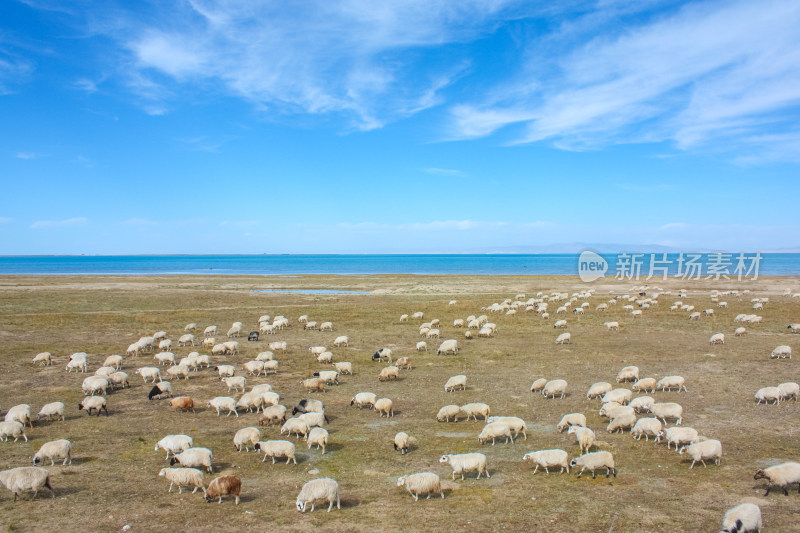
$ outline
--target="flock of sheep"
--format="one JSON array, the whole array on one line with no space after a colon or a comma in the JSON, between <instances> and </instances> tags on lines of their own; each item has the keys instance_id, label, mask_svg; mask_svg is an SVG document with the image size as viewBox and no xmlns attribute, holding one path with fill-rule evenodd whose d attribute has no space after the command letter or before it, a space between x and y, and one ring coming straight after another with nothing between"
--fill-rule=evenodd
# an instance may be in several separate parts
<instances>
[{"instance_id":1,"label":"flock of sheep","mask_svg":"<svg viewBox=\"0 0 800 533\"><path fill-rule=\"evenodd\" d=\"M323 455L330 438L325 406L321 399L306 397L289 411L271 385L262 382L247 389L250 380L279 372L280 358L290 350L286 341L272 341L250 361L223 362L222 358L240 355L239 340L217 341L217 326L207 326L201 339L195 338L196 323L188 324L175 344L165 331L142 337L127 348L125 356L109 354L91 376L85 377L80 386L85 396L78 409L109 416L107 395L130 386L125 368L149 356L155 364L134 370L150 388L149 400L168 396L174 409L195 412L195 398L174 393L181 381L213 370L228 392L242 393L239 397L219 395L204 402L220 416L258 413L258 426L280 425L280 435L303 440L310 451L314 445ZM629 431L633 439L664 443L692 459L690 469L709 460L718 465L722 458L722 443L682 424L684 409L676 401L659 401L643 393L676 399L689 392L685 379L677 374L657 379L640 375L640 368L630 365L619 370L614 383L602 381L590 385L585 397L599 402L599 415L610 419L606 429L610 433ZM202 491L206 501L220 501L229 494L238 505L243 481L236 475L222 475L205 484L203 470L213 473L214 453L208 448L195 446L191 436L177 434L164 436L154 447L165 451L171 467L162 468L157 474L170 482L169 489L188 487ZM595 432L587 426L585 413L566 413L556 429L574 435L579 452L575 456L562 449L533 450L521 456L522 462L549 475L551 468L567 474L579 467L579 479L586 470L616 477L617 467L613 453L597 449ZM461 418L485 422L477 435L477 447L527 437L527 425L522 417L495 414L487 403L443 405L434 416L440 423L456 422ZM28 489L35 495L44 487L54 494L48 470L37 465L72 464L72 445L67 439L45 442L33 458L33 466L21 466L0 472L0 481L17 496ZM533 313L549 321L548 305L556 306L555 315L590 312L589 299L598 297L591 289L569 295L561 292L541 293L527 299L521 294L480 310L512 317L518 312ZM306 352L322 366L297 386L309 396L338 386L340 376L374 371L369 361L342 361L326 346L312 345ZM239 430L231 437L237 451L256 451L275 464L276 459L296 464L296 441L279 439L263 440L261 427L250 426ZM499 335L499 327L485 314L454 319L452 327L463 339L438 340L437 356L457 356L466 343L475 342L473 331L481 338ZM603 313L618 307L636 321L671 292L636 286L631 294L617 295L594 306L594 312ZM308 480L295 499L298 511L314 510L315 503L328 502L328 511L340 506L339 485L333 478ZM470 472L488 478L492 475L487 454L478 452L440 455L439 463L452 467L452 479ZM403 474L396 481L415 498L445 495L439 475L432 471ZM0 439L27 440L26 427L33 429L31 405L11 406L0 426ZM776 487L788 495L788 488L796 482L800 492L800 463L788 462L755 472L755 478L768 480L767 492ZM723 520L723 531L756 531L762 527L760 508L745 502L729 510ZM390 347L379 347L370 360L389 364L376 372L376 386L412 370L412 356L395 357ZM381 416L394 417L394 401L364 390L351 397L350 406L375 410ZM800 386L792 381L756 390L757 403L797 400ZM568 394L569 384L565 378L536 378L529 391L557 401ZM428 351L427 340L440 339L444 326L438 318L419 324L419 335L425 339L415 343L416 352ZM257 320L259 333L274 336L292 325L287 317L263 315ZM38 413L37 420L64 420L65 403L57 401L45 404ZM458 374L442 383L445 392L456 397L470 386L467 374ZM70 356L64 371L88 374L89 356L81 351ZM679 299L669 306L673 312L687 312L689 321L715 314L711 307L701 314ZM401 455L412 451L415 438L400 430L391 444ZM312 321L305 314L296 320L306 330L333 331L333 323ZM743 297L748 291L711 292L710 298L720 308L728 307L722 296ZM782 344L771 351L770 358L792 358L791 346ZM54 357L47 351L33 357L34 365L52 365ZM331 341L334 350L349 347L349 337L341 334ZM228 340L244 334L243 323L235 322L227 332ZM401 315L399 323L424 320L424 311ZM738 315L734 321L757 325L762 319L758 315ZM555 344L571 344L571 332L558 333ZM623 325L617 320L603 323L609 332L618 332ZM763 310L768 298L753 298L753 310ZM713 334L709 344L725 344L724 333ZM566 318L553 321L554 330L569 328ZM179 347L192 351L180 358L172 350ZM800 324L789 324L790 333L800 333ZM736 327L735 336L747 335L745 327ZM196 344L210 355L194 351Z\"/></svg>"}]
</instances>

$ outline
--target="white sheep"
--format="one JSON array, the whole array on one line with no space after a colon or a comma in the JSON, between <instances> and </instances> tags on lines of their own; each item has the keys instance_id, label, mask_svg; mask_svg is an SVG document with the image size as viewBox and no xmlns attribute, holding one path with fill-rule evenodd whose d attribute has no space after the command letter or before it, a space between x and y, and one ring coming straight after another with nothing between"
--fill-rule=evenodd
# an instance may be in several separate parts
<instances>
[{"instance_id":1,"label":"white sheep","mask_svg":"<svg viewBox=\"0 0 800 533\"><path fill-rule=\"evenodd\" d=\"M458 416L461 412L461 408L457 405L446 405L439 410L436 417L439 422L449 422L451 417L452 417L456 423L458 420Z\"/></svg>"},{"instance_id":2,"label":"white sheep","mask_svg":"<svg viewBox=\"0 0 800 533\"><path fill-rule=\"evenodd\" d=\"M270 342L268 345L269 350L276 352L279 351L287 351L288 349L288 345L286 341L273 341L275 342Z\"/></svg>"},{"instance_id":3,"label":"white sheep","mask_svg":"<svg viewBox=\"0 0 800 533\"><path fill-rule=\"evenodd\" d=\"M176 463L186 467L205 467L210 474L213 470L211 461L214 453L208 448L196 447L198 448L192 447L176 455L174 455L170 461L170 465L174 466Z\"/></svg>"},{"instance_id":4,"label":"white sheep","mask_svg":"<svg viewBox=\"0 0 800 533\"><path fill-rule=\"evenodd\" d=\"M449 378L446 383L444 388L445 392L452 392L459 389L462 390L466 390L467 375L457 375Z\"/></svg>"},{"instance_id":5,"label":"white sheep","mask_svg":"<svg viewBox=\"0 0 800 533\"><path fill-rule=\"evenodd\" d=\"M182 434L177 434L175 435L168 435L166 436L156 443L154 450L157 451L160 449L166 450L167 454L166 459L169 459L171 454L174 455L182 452L192 447L193 445L193 440L190 436Z\"/></svg>"},{"instance_id":6,"label":"white sheep","mask_svg":"<svg viewBox=\"0 0 800 533\"><path fill-rule=\"evenodd\" d=\"M683 391L688 392L685 385L685 379L681 376L666 376L658 381L656 385L656 390L669 391L674 388L679 392Z\"/></svg>"},{"instance_id":7,"label":"white sheep","mask_svg":"<svg viewBox=\"0 0 800 533\"><path fill-rule=\"evenodd\" d=\"M485 419L487 423L502 422L509 426L513 433L513 436L516 440L521 432L525 440L527 440L527 426L523 419L518 417L506 416L490 416ZM475 404L478 405L486 405L486 411L488 414L488 405L484 404ZM463 412L463 405L462 410Z\"/></svg>"},{"instance_id":8,"label":"white sheep","mask_svg":"<svg viewBox=\"0 0 800 533\"><path fill-rule=\"evenodd\" d=\"M633 412L626 412L613 417L607 427L608 433L618 432L622 433L624 429L629 429L635 425L637 419Z\"/></svg>"},{"instance_id":9,"label":"white sheep","mask_svg":"<svg viewBox=\"0 0 800 533\"><path fill-rule=\"evenodd\" d=\"M377 395L375 393L367 392L358 392L351 400L350 406L354 405L360 408L367 406L374 408L375 403L377 399Z\"/></svg>"},{"instance_id":10,"label":"white sheep","mask_svg":"<svg viewBox=\"0 0 800 533\"><path fill-rule=\"evenodd\" d=\"M86 398L79 403L79 410L86 410L88 415L92 416L91 415L92 410L97 410L97 416L100 416L101 412L105 410L107 416L109 416L106 399L100 396L91 396Z\"/></svg>"},{"instance_id":11,"label":"white sheep","mask_svg":"<svg viewBox=\"0 0 800 533\"><path fill-rule=\"evenodd\" d=\"M647 442L649 440L649 436L656 438L663 427L662 423L656 418L642 418L637 420L630 434L637 440L640 440L641 436L645 436Z\"/></svg>"},{"instance_id":12,"label":"white sheep","mask_svg":"<svg viewBox=\"0 0 800 533\"><path fill-rule=\"evenodd\" d=\"M246 385L246 376L234 376L230 377L224 377L220 380L227 385L229 393L233 389L238 392L240 387L242 392L244 392Z\"/></svg>"},{"instance_id":13,"label":"white sheep","mask_svg":"<svg viewBox=\"0 0 800 533\"><path fill-rule=\"evenodd\" d=\"M606 478L613 474L616 479L617 473L613 456L608 450L588 453L577 457L570 462L570 466L573 468L580 466L581 469L577 477L580 478L583 472L587 468L592 471L592 477L595 478L595 470L602 468L606 468Z\"/></svg>"},{"instance_id":14,"label":"white sheep","mask_svg":"<svg viewBox=\"0 0 800 533\"><path fill-rule=\"evenodd\" d=\"M178 342L178 346L185 346L189 344L194 345L195 336L192 334L185 334L181 336L180 335Z\"/></svg>"},{"instance_id":15,"label":"white sheep","mask_svg":"<svg viewBox=\"0 0 800 533\"><path fill-rule=\"evenodd\" d=\"M716 333L710 337L709 343L713 345L716 344L724 344L724 334L722 333Z\"/></svg>"},{"instance_id":16,"label":"white sheep","mask_svg":"<svg viewBox=\"0 0 800 533\"><path fill-rule=\"evenodd\" d=\"M261 433L259 429L255 427L248 427L240 429L236 432L233 441L236 448L239 453L243 447L249 453L249 446L254 445L261 439Z\"/></svg>"},{"instance_id":17,"label":"white sheep","mask_svg":"<svg viewBox=\"0 0 800 533\"><path fill-rule=\"evenodd\" d=\"M204 329L204 336L206 337L210 337L215 335L217 330L217 326L216 325L212 325L207 327Z\"/></svg>"},{"instance_id":18,"label":"white sheep","mask_svg":"<svg viewBox=\"0 0 800 533\"><path fill-rule=\"evenodd\" d=\"M196 492L198 488L205 492L205 487L203 483L203 475L202 471L194 468L162 468L158 475L165 478L170 481L169 492L171 492L174 485L177 484L179 488L179 494L182 493L182 486L189 486L194 487L192 493Z\"/></svg>"},{"instance_id":19,"label":"white sheep","mask_svg":"<svg viewBox=\"0 0 800 533\"><path fill-rule=\"evenodd\" d=\"M449 339L442 342L437 350L437 355L445 355L451 353L457 356L458 350L457 340L453 339Z\"/></svg>"},{"instance_id":20,"label":"white sheep","mask_svg":"<svg viewBox=\"0 0 800 533\"><path fill-rule=\"evenodd\" d=\"M495 443L495 440L501 437L505 437L507 445L509 441L512 443L514 442L511 428L505 422L494 422L486 424L478 437L479 443L484 444L491 438L493 447Z\"/></svg>"},{"instance_id":21,"label":"white sheep","mask_svg":"<svg viewBox=\"0 0 800 533\"><path fill-rule=\"evenodd\" d=\"M92 376L85 378L82 384L82 390L85 395L91 395L100 394L105 395L109 386L109 382L106 378L99 376Z\"/></svg>"},{"instance_id":22,"label":"white sheep","mask_svg":"<svg viewBox=\"0 0 800 533\"><path fill-rule=\"evenodd\" d=\"M152 379L152 382L155 383L157 377L159 381L162 381L161 374L159 369L155 367L142 367L137 369L135 373L141 375L145 383L147 383L148 379Z\"/></svg>"},{"instance_id":23,"label":"white sheep","mask_svg":"<svg viewBox=\"0 0 800 533\"><path fill-rule=\"evenodd\" d=\"M673 402L667 402L663 403L654 403L650 408L650 412L657 418L659 418L663 421L664 425L667 425L666 419L676 419L676 425L681 425L683 410L682 406Z\"/></svg>"},{"instance_id":24,"label":"white sheep","mask_svg":"<svg viewBox=\"0 0 800 533\"><path fill-rule=\"evenodd\" d=\"M326 453L325 452L325 448L328 442L329 432L325 429L321 427L312 427L306 438L307 438L308 450L314 445L322 449L322 454Z\"/></svg>"},{"instance_id":25,"label":"white sheep","mask_svg":"<svg viewBox=\"0 0 800 533\"><path fill-rule=\"evenodd\" d=\"M224 378L234 376L235 372L235 367L232 365L219 365L214 368L218 373L220 380L224 380Z\"/></svg>"},{"instance_id":26,"label":"white sheep","mask_svg":"<svg viewBox=\"0 0 800 533\"><path fill-rule=\"evenodd\" d=\"M543 378L539 378L535 380L534 380L530 388L531 393L532 392L536 392L540 391L544 388L547 383L547 379Z\"/></svg>"},{"instance_id":27,"label":"white sheep","mask_svg":"<svg viewBox=\"0 0 800 533\"><path fill-rule=\"evenodd\" d=\"M680 446L682 446L699 442L699 434L694 428L686 427L673 427L669 428L663 429L657 433L655 441L656 444L665 439L669 450L671 444L675 444L675 450L678 451Z\"/></svg>"},{"instance_id":28,"label":"white sheep","mask_svg":"<svg viewBox=\"0 0 800 533\"><path fill-rule=\"evenodd\" d=\"M379 381L397 380L399 377L399 368L396 366L390 366L383 368L380 372L378 377Z\"/></svg>"},{"instance_id":29,"label":"white sheep","mask_svg":"<svg viewBox=\"0 0 800 533\"><path fill-rule=\"evenodd\" d=\"M297 497L296 504L298 511L305 512L309 503L311 504L311 511L313 512L315 502L321 500L327 500L329 504L328 512L330 512L335 500L337 509L340 509L340 500L338 483L334 480L329 478L320 478L309 481L305 483Z\"/></svg>"},{"instance_id":30,"label":"white sheep","mask_svg":"<svg viewBox=\"0 0 800 533\"><path fill-rule=\"evenodd\" d=\"M295 454L296 448L293 442L282 440L268 440L270 441L257 442L255 445L255 450L260 451L265 454L261 462L265 462L268 457L272 459L272 464L275 464L277 458L286 458L286 465L292 460L297 465Z\"/></svg>"},{"instance_id":31,"label":"white sheep","mask_svg":"<svg viewBox=\"0 0 800 533\"><path fill-rule=\"evenodd\" d=\"M0 472L0 481L6 488L14 493L14 501L16 501L20 492L27 490L33 490L33 499L35 499L38 492L42 487L47 487L51 492L51 496L54 500L54 491L50 481L49 473L46 469L38 467L19 467Z\"/></svg>"},{"instance_id":32,"label":"white sheep","mask_svg":"<svg viewBox=\"0 0 800 533\"><path fill-rule=\"evenodd\" d=\"M558 449L549 449L530 452L526 453L523 457L523 462L531 462L535 464L533 474L536 474L540 466L545 469L547 475L549 475L549 468L554 467L561 467L560 473L569 472L570 468L568 455L566 451Z\"/></svg>"},{"instance_id":33,"label":"white sheep","mask_svg":"<svg viewBox=\"0 0 800 533\"><path fill-rule=\"evenodd\" d=\"M423 472L402 476L398 478L397 487L405 487L408 492L413 496L416 502L420 495L427 495L428 500L432 494L440 493L441 499L445 497L441 485L440 477L437 474L429 472Z\"/></svg>"},{"instance_id":34,"label":"white sheep","mask_svg":"<svg viewBox=\"0 0 800 533\"><path fill-rule=\"evenodd\" d=\"M57 420L59 417L63 422L65 419L64 414L65 406L63 402L53 402L47 404L42 407L40 411L37 415L37 421L43 418L49 419L55 416Z\"/></svg>"},{"instance_id":35,"label":"white sheep","mask_svg":"<svg viewBox=\"0 0 800 533\"><path fill-rule=\"evenodd\" d=\"M478 420L477 416L482 416L486 422L488 422L490 411L490 406L484 403L469 403L463 405L460 407L461 413L467 415L467 420L471 420L469 419L472 418L476 421Z\"/></svg>"},{"instance_id":36,"label":"white sheep","mask_svg":"<svg viewBox=\"0 0 800 533\"><path fill-rule=\"evenodd\" d=\"M553 326L555 328L566 328L567 326L567 321L565 320L559 320L555 322Z\"/></svg>"},{"instance_id":37,"label":"white sheep","mask_svg":"<svg viewBox=\"0 0 800 533\"><path fill-rule=\"evenodd\" d=\"M588 390L586 395L587 399L595 399L600 398L608 392L612 390L612 385L607 382L597 382L590 386Z\"/></svg>"},{"instance_id":38,"label":"white sheep","mask_svg":"<svg viewBox=\"0 0 800 533\"><path fill-rule=\"evenodd\" d=\"M551 396L554 398L558 395L563 399L566 391L567 385L566 380L560 379L556 379L547 382L542 390L542 395L547 398Z\"/></svg>"},{"instance_id":39,"label":"white sheep","mask_svg":"<svg viewBox=\"0 0 800 533\"><path fill-rule=\"evenodd\" d=\"M698 460L706 467L705 459L714 459L717 466L721 461L722 449L720 440L710 439L686 446L681 447L679 451L681 455L685 453L693 458L690 468L691 470Z\"/></svg>"},{"instance_id":40,"label":"white sheep","mask_svg":"<svg viewBox=\"0 0 800 533\"><path fill-rule=\"evenodd\" d=\"M4 421L0 423L0 440L6 443L9 437L13 437L15 442L16 442L18 438L24 438L27 443L27 439L24 430L24 425L17 421Z\"/></svg>"},{"instance_id":41,"label":"white sheep","mask_svg":"<svg viewBox=\"0 0 800 533\"><path fill-rule=\"evenodd\" d=\"M622 405L628 404L632 399L632 393L629 389L616 388L618 389L613 389L604 395L601 400L604 403L612 402L616 402Z\"/></svg>"},{"instance_id":42,"label":"white sheep","mask_svg":"<svg viewBox=\"0 0 800 533\"><path fill-rule=\"evenodd\" d=\"M233 398L229 397L222 396L218 396L210 400L207 404L207 408L213 408L217 411L217 416L220 416L220 410L228 410L227 417L232 413L238 417L237 407L236 402Z\"/></svg>"},{"instance_id":43,"label":"white sheep","mask_svg":"<svg viewBox=\"0 0 800 533\"><path fill-rule=\"evenodd\" d=\"M646 396L640 396L632 400L629 405L633 408L635 412L640 413L640 412L649 411L651 406L656 402L652 397Z\"/></svg>"},{"instance_id":44,"label":"white sheep","mask_svg":"<svg viewBox=\"0 0 800 533\"><path fill-rule=\"evenodd\" d=\"M333 345L335 347L347 347L348 345L349 340L348 336L339 336L334 340Z\"/></svg>"},{"instance_id":45,"label":"white sheep","mask_svg":"<svg viewBox=\"0 0 800 533\"><path fill-rule=\"evenodd\" d=\"M287 408L283 405L279 404L262 408L262 413L259 419L259 426L266 423L269 424L278 423L282 424L286 419Z\"/></svg>"},{"instance_id":46,"label":"white sheep","mask_svg":"<svg viewBox=\"0 0 800 533\"><path fill-rule=\"evenodd\" d=\"M462 480L464 480L464 472L477 472L476 480L483 474L487 477L491 477L487 469L487 459L485 455L481 453L464 453L462 454L445 454L440 457L440 463L448 464L453 468L452 477L454 481L456 475L460 475Z\"/></svg>"},{"instance_id":47,"label":"white sheep","mask_svg":"<svg viewBox=\"0 0 800 533\"><path fill-rule=\"evenodd\" d=\"M309 428L316 427L322 427L327 423L327 419L325 413L311 411L311 412L302 413L296 418L298 418L307 424ZM377 401L376 404L377 407Z\"/></svg>"},{"instance_id":48,"label":"white sheep","mask_svg":"<svg viewBox=\"0 0 800 533\"><path fill-rule=\"evenodd\" d=\"M69 440L63 439L50 441L43 444L33 457L33 464L37 465L48 460L54 465L56 460L63 460L62 465L72 464L71 453L72 444Z\"/></svg>"},{"instance_id":49,"label":"white sheep","mask_svg":"<svg viewBox=\"0 0 800 533\"><path fill-rule=\"evenodd\" d=\"M108 366L112 367L117 370L120 370L123 361L123 357L120 355L110 355L104 360L103 366Z\"/></svg>"},{"instance_id":50,"label":"white sheep","mask_svg":"<svg viewBox=\"0 0 800 533\"><path fill-rule=\"evenodd\" d=\"M760 507L752 503L742 503L728 510L723 517L722 529L721 533L738 533L759 532L763 526Z\"/></svg>"},{"instance_id":51,"label":"white sheep","mask_svg":"<svg viewBox=\"0 0 800 533\"><path fill-rule=\"evenodd\" d=\"M285 422L281 428L280 433L282 436L285 432L290 436L294 433L298 438L307 436L310 429L307 423L303 420L299 418L290 418Z\"/></svg>"},{"instance_id":52,"label":"white sheep","mask_svg":"<svg viewBox=\"0 0 800 533\"><path fill-rule=\"evenodd\" d=\"M639 392L644 391L655 392L656 386L656 382L655 378L643 378L636 381L632 386L632 390Z\"/></svg>"},{"instance_id":53,"label":"white sheep","mask_svg":"<svg viewBox=\"0 0 800 533\"><path fill-rule=\"evenodd\" d=\"M765 479L769 482L764 496L767 496L772 488L778 488L782 490L787 497L788 495L788 489L791 484L798 483L798 492L800 492L800 463L794 462L787 462L764 469L759 469L754 476L754 480Z\"/></svg>"},{"instance_id":54,"label":"white sheep","mask_svg":"<svg viewBox=\"0 0 800 533\"><path fill-rule=\"evenodd\" d=\"M798 395L800 395L800 384L793 382L786 382L778 385L778 389L780 390L781 400L785 400L792 399L797 400Z\"/></svg>"},{"instance_id":55,"label":"white sheep","mask_svg":"<svg viewBox=\"0 0 800 533\"><path fill-rule=\"evenodd\" d=\"M416 343L416 351L427 351L427 343L424 341L420 341Z\"/></svg>"},{"instance_id":56,"label":"white sheep","mask_svg":"<svg viewBox=\"0 0 800 533\"><path fill-rule=\"evenodd\" d=\"M34 364L41 363L45 366L52 365L52 357L50 352L43 352L38 354L33 358L32 363Z\"/></svg>"},{"instance_id":57,"label":"white sheep","mask_svg":"<svg viewBox=\"0 0 800 533\"><path fill-rule=\"evenodd\" d=\"M742 327L737 327L735 330L734 335L737 336L743 336L747 334L747 332L746 328Z\"/></svg>"},{"instance_id":58,"label":"white sheep","mask_svg":"<svg viewBox=\"0 0 800 533\"><path fill-rule=\"evenodd\" d=\"M756 392L755 397L757 400L757 404L760 404L763 400L767 405L771 401L775 401L775 405L779 405L781 397L781 390L777 387L765 387L760 389Z\"/></svg>"},{"instance_id":59,"label":"white sheep","mask_svg":"<svg viewBox=\"0 0 800 533\"><path fill-rule=\"evenodd\" d=\"M408 322L409 316L408 314L402 314L400 317L399 322L403 323L404 322Z\"/></svg>"},{"instance_id":60,"label":"white sheep","mask_svg":"<svg viewBox=\"0 0 800 533\"><path fill-rule=\"evenodd\" d=\"M559 432L563 432L572 426L581 426L586 427L587 423L586 416L581 413L571 413L563 416L560 422L558 423L557 428Z\"/></svg>"},{"instance_id":61,"label":"white sheep","mask_svg":"<svg viewBox=\"0 0 800 533\"><path fill-rule=\"evenodd\" d=\"M16 421L24 425L27 423L32 429L31 409L29 404L20 404L10 408L6 413L4 420L7 422Z\"/></svg>"},{"instance_id":62,"label":"white sheep","mask_svg":"<svg viewBox=\"0 0 800 533\"><path fill-rule=\"evenodd\" d=\"M387 418L391 416L392 417L394 416L393 403L391 399L387 398L381 398L376 401L374 407L381 417L386 414Z\"/></svg>"},{"instance_id":63,"label":"white sheep","mask_svg":"<svg viewBox=\"0 0 800 533\"><path fill-rule=\"evenodd\" d=\"M595 434L591 429L586 427L573 425L569 427L568 432L570 434L574 434L576 438L581 453L588 452L594 443L595 439Z\"/></svg>"},{"instance_id":64,"label":"white sheep","mask_svg":"<svg viewBox=\"0 0 800 533\"><path fill-rule=\"evenodd\" d=\"M189 379L189 374L190 372L188 366L181 365L178 365L167 368L167 375L178 380L182 377L187 380Z\"/></svg>"},{"instance_id":65,"label":"white sheep","mask_svg":"<svg viewBox=\"0 0 800 533\"><path fill-rule=\"evenodd\" d=\"M408 434L404 432L398 432L394 438L394 448L396 451L400 451L402 455L408 453L410 444L410 438Z\"/></svg>"},{"instance_id":66,"label":"white sheep","mask_svg":"<svg viewBox=\"0 0 800 533\"><path fill-rule=\"evenodd\" d=\"M78 372L83 372L83 373L87 372L87 360L70 360L66 365L66 369L69 373L73 368Z\"/></svg>"},{"instance_id":67,"label":"white sheep","mask_svg":"<svg viewBox=\"0 0 800 533\"><path fill-rule=\"evenodd\" d=\"M636 366L627 366L622 368L615 379L618 383L631 381L636 382L639 378L639 368Z\"/></svg>"},{"instance_id":68,"label":"white sheep","mask_svg":"<svg viewBox=\"0 0 800 533\"><path fill-rule=\"evenodd\" d=\"M790 346L785 345L781 345L776 347L771 353L770 358L774 359L775 358L787 358L792 359L792 350Z\"/></svg>"},{"instance_id":69,"label":"white sheep","mask_svg":"<svg viewBox=\"0 0 800 533\"><path fill-rule=\"evenodd\" d=\"M568 331L559 335L558 336L555 342L557 344L570 344L571 342L571 335Z\"/></svg>"}]
</instances>

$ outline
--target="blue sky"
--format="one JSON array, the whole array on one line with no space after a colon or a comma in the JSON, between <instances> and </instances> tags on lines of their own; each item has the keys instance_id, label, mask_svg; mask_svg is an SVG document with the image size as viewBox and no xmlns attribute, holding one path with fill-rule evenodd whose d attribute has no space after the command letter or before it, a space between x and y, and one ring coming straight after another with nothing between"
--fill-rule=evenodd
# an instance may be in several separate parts
<instances>
[{"instance_id":1,"label":"blue sky","mask_svg":"<svg viewBox=\"0 0 800 533\"><path fill-rule=\"evenodd\" d=\"M615 1L516 2L511 0L299 1L212 0L138 1L6 0L0 4L0 173L4 192L0 215L0 254L467 252L568 242L605 243L650 243L686 249L770 250L800 247L800 211L797 206L800 141L800 3L789 1L741 2Z\"/></svg>"}]
</instances>

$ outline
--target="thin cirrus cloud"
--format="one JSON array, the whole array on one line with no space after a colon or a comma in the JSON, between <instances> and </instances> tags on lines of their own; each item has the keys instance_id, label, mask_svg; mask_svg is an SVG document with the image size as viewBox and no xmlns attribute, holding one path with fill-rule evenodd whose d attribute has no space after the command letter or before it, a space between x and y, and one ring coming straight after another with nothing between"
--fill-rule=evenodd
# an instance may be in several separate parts
<instances>
[{"instance_id":1,"label":"thin cirrus cloud","mask_svg":"<svg viewBox=\"0 0 800 533\"><path fill-rule=\"evenodd\" d=\"M31 229L45 229L84 225L88 223L88 219L85 217L77 217L61 220L41 220L33 222L30 226Z\"/></svg>"}]
</instances>

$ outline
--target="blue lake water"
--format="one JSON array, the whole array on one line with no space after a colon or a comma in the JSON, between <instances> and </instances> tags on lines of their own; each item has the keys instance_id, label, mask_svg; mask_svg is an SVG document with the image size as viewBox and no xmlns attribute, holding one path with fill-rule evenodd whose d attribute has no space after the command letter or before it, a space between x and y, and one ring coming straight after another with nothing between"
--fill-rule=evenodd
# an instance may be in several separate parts
<instances>
[{"instance_id":1,"label":"blue lake water","mask_svg":"<svg viewBox=\"0 0 800 533\"><path fill-rule=\"evenodd\" d=\"M0 257L0 275L255 275L278 276L305 275L433 274L456 275L577 275L578 254L470 254L424 255L408 254L404 255L205 255L147 256L10 256ZM759 275L800 275L800 253L763 253L756 267ZM642 254L634 260L643 279L648 274L650 261L663 260L663 254ZM678 273L680 256L671 252L661 264L667 264L668 275L674 276ZM607 275L614 275L620 263L620 254L601 254L610 266ZM731 254L723 259L728 260L727 273L734 273L738 254ZM711 254L702 254L701 261L706 265L701 273L705 278ZM745 254L747 260L753 259L754 252ZM744 266L752 266L752 260Z\"/></svg>"}]
</instances>

